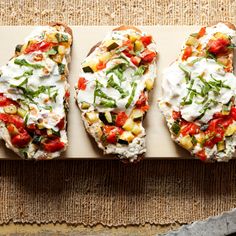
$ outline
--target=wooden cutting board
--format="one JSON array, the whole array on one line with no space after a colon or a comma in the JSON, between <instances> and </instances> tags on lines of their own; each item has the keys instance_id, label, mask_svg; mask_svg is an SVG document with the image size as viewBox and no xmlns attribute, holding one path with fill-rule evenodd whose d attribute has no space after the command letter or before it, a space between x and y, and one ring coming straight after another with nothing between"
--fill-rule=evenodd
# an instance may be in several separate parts
<instances>
[{"instance_id":1,"label":"wooden cutting board","mask_svg":"<svg viewBox=\"0 0 236 236\"><path fill-rule=\"evenodd\" d=\"M157 105L157 100L160 95L160 88L163 69L175 60L179 54L183 43L189 34L199 31L200 26L145 26L140 28L153 36L157 44L159 53L158 60L158 67L157 80L153 90L150 95L150 109L146 116L144 124L147 132L146 143L147 141L147 149L146 158L155 159L164 159L189 158L190 154L174 143L171 139L164 120ZM108 32L115 27L110 26L72 26L74 38L72 52L72 62L70 65L70 73L69 82L71 86L70 110L68 116L68 123L69 145L67 151L61 156L64 158L73 158L84 159L95 158L97 159L112 158L112 156L104 156L101 150L98 149L95 143L86 132L80 117L80 112L77 107L74 98L75 94L74 87L77 81L81 69L80 65L82 60L85 58L91 47L103 39ZM12 55L14 55L15 46L23 42L24 38L35 28L32 26L0 26L1 41L0 48L0 65L4 65ZM16 154L6 148L3 142L0 142L0 158L9 159L13 159L18 158Z\"/></svg>"}]
</instances>

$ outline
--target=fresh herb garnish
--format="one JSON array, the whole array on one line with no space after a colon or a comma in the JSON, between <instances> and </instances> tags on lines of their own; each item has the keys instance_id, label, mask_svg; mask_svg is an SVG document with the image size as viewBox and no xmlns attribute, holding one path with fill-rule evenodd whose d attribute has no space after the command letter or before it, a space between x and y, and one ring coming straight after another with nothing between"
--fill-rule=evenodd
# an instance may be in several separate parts
<instances>
[{"instance_id":1,"label":"fresh herb garnish","mask_svg":"<svg viewBox=\"0 0 236 236\"><path fill-rule=\"evenodd\" d=\"M135 92L137 87L137 83L135 82L134 82L130 85L133 87L132 90L131 94L126 105L125 104L126 109L130 106L134 98Z\"/></svg>"},{"instance_id":2,"label":"fresh herb garnish","mask_svg":"<svg viewBox=\"0 0 236 236\"><path fill-rule=\"evenodd\" d=\"M23 66L31 67L35 69L39 69L44 68L44 66L39 64L32 64L28 62L24 59L16 59L15 58L14 63L18 65Z\"/></svg>"},{"instance_id":3,"label":"fresh herb garnish","mask_svg":"<svg viewBox=\"0 0 236 236\"><path fill-rule=\"evenodd\" d=\"M216 56L208 51L207 49L206 52L206 56L205 54L206 58L210 58L216 60Z\"/></svg>"},{"instance_id":4,"label":"fresh herb garnish","mask_svg":"<svg viewBox=\"0 0 236 236\"><path fill-rule=\"evenodd\" d=\"M191 74L189 70L182 64L180 62L179 67L185 74L185 79L187 83L190 81Z\"/></svg>"},{"instance_id":5,"label":"fresh herb garnish","mask_svg":"<svg viewBox=\"0 0 236 236\"><path fill-rule=\"evenodd\" d=\"M134 76L142 76L144 73L146 69L146 66L142 65L141 66L140 65L136 71L135 70Z\"/></svg>"},{"instance_id":6,"label":"fresh herb garnish","mask_svg":"<svg viewBox=\"0 0 236 236\"><path fill-rule=\"evenodd\" d=\"M107 82L107 86L108 88L111 87L117 90L118 90L121 95L121 98L124 98L128 96L128 92L124 90L114 81L113 76L111 76Z\"/></svg>"},{"instance_id":7,"label":"fresh herb garnish","mask_svg":"<svg viewBox=\"0 0 236 236\"><path fill-rule=\"evenodd\" d=\"M33 75L33 70L28 70L30 71L26 71L20 76L14 77L15 80L18 80L22 78L23 77L29 76Z\"/></svg>"}]
</instances>

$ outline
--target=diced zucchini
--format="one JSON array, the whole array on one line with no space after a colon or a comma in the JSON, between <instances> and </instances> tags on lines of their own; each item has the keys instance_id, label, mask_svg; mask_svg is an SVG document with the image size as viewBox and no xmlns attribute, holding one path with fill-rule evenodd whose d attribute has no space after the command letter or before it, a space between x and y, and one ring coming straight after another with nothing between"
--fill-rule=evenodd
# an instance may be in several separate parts
<instances>
[{"instance_id":1,"label":"diced zucchini","mask_svg":"<svg viewBox=\"0 0 236 236\"><path fill-rule=\"evenodd\" d=\"M105 112L105 117L108 123L112 123L112 116L110 112L108 111Z\"/></svg>"},{"instance_id":2,"label":"diced zucchini","mask_svg":"<svg viewBox=\"0 0 236 236\"><path fill-rule=\"evenodd\" d=\"M128 118L123 126L123 130L124 129L128 131L131 131L133 129L134 125L134 121L130 118Z\"/></svg>"},{"instance_id":3,"label":"diced zucchini","mask_svg":"<svg viewBox=\"0 0 236 236\"><path fill-rule=\"evenodd\" d=\"M216 32L214 35L215 38L218 39L227 39L228 38L226 34L220 32Z\"/></svg>"},{"instance_id":4,"label":"diced zucchini","mask_svg":"<svg viewBox=\"0 0 236 236\"><path fill-rule=\"evenodd\" d=\"M190 135L186 135L188 136L185 136L180 139L180 145L183 147L188 150L192 149L193 145L191 136Z\"/></svg>"},{"instance_id":5,"label":"diced zucchini","mask_svg":"<svg viewBox=\"0 0 236 236\"><path fill-rule=\"evenodd\" d=\"M143 47L144 48L143 44L140 40L136 40L134 44L134 50L137 51L142 51Z\"/></svg>"},{"instance_id":6,"label":"diced zucchini","mask_svg":"<svg viewBox=\"0 0 236 236\"><path fill-rule=\"evenodd\" d=\"M94 73L94 72L90 66L83 66L83 68L82 68L85 73Z\"/></svg>"},{"instance_id":7,"label":"diced zucchini","mask_svg":"<svg viewBox=\"0 0 236 236\"><path fill-rule=\"evenodd\" d=\"M94 112L87 112L89 113L85 113L87 114L85 115L87 120L88 120L89 123L94 123L98 121L99 120L98 113Z\"/></svg>"},{"instance_id":8,"label":"diced zucchini","mask_svg":"<svg viewBox=\"0 0 236 236\"><path fill-rule=\"evenodd\" d=\"M201 133L197 135L196 139L198 143L203 144L206 140L206 138L204 134Z\"/></svg>"},{"instance_id":9,"label":"diced zucchini","mask_svg":"<svg viewBox=\"0 0 236 236\"><path fill-rule=\"evenodd\" d=\"M137 123L135 123L133 129L132 128L132 133L135 135L139 135L142 131L141 125Z\"/></svg>"},{"instance_id":10,"label":"diced zucchini","mask_svg":"<svg viewBox=\"0 0 236 236\"><path fill-rule=\"evenodd\" d=\"M131 34L130 36L129 34L129 39L133 44L139 37L139 36L135 34Z\"/></svg>"},{"instance_id":11,"label":"diced zucchini","mask_svg":"<svg viewBox=\"0 0 236 236\"><path fill-rule=\"evenodd\" d=\"M63 56L59 54L54 55L52 57L53 61L54 61L59 64L60 63L62 62L63 58Z\"/></svg>"},{"instance_id":12,"label":"diced zucchini","mask_svg":"<svg viewBox=\"0 0 236 236\"><path fill-rule=\"evenodd\" d=\"M65 47L61 45L59 45L58 48L58 52L60 55L64 55L65 53Z\"/></svg>"},{"instance_id":13,"label":"diced zucchini","mask_svg":"<svg viewBox=\"0 0 236 236\"><path fill-rule=\"evenodd\" d=\"M97 71L97 62L93 61L89 61L91 62L87 62L83 64L82 68L85 73L93 73Z\"/></svg>"},{"instance_id":14,"label":"diced zucchini","mask_svg":"<svg viewBox=\"0 0 236 236\"><path fill-rule=\"evenodd\" d=\"M176 120L172 125L171 127L171 131L176 135L178 135L180 130L180 126L178 122Z\"/></svg>"},{"instance_id":15,"label":"diced zucchini","mask_svg":"<svg viewBox=\"0 0 236 236\"><path fill-rule=\"evenodd\" d=\"M90 104L86 102L82 102L81 107L81 109L88 109L90 106Z\"/></svg>"},{"instance_id":16,"label":"diced zucchini","mask_svg":"<svg viewBox=\"0 0 236 236\"><path fill-rule=\"evenodd\" d=\"M128 131L124 131L120 136L118 140L128 141L127 142L129 143L133 141L134 137L134 135L132 133Z\"/></svg>"},{"instance_id":17,"label":"diced zucchini","mask_svg":"<svg viewBox=\"0 0 236 236\"><path fill-rule=\"evenodd\" d=\"M119 138L117 142L121 144L128 145L130 143L127 141Z\"/></svg>"},{"instance_id":18,"label":"diced zucchini","mask_svg":"<svg viewBox=\"0 0 236 236\"><path fill-rule=\"evenodd\" d=\"M148 91L152 90L154 84L154 80L150 79L147 79L145 82L145 83L147 90L150 90Z\"/></svg>"},{"instance_id":19,"label":"diced zucchini","mask_svg":"<svg viewBox=\"0 0 236 236\"><path fill-rule=\"evenodd\" d=\"M110 112L108 111L104 112L106 113L99 113L99 118L105 125L113 123L112 122L112 116Z\"/></svg>"},{"instance_id":20,"label":"diced zucchini","mask_svg":"<svg viewBox=\"0 0 236 236\"><path fill-rule=\"evenodd\" d=\"M138 109L134 109L131 114L131 118L135 121L141 120L143 118L144 112L142 110Z\"/></svg>"},{"instance_id":21,"label":"diced zucchini","mask_svg":"<svg viewBox=\"0 0 236 236\"><path fill-rule=\"evenodd\" d=\"M4 107L4 112L8 114L16 114L17 112L17 107L14 105L12 104Z\"/></svg>"},{"instance_id":22,"label":"diced zucchini","mask_svg":"<svg viewBox=\"0 0 236 236\"><path fill-rule=\"evenodd\" d=\"M22 108L18 108L17 113L17 114L23 118L24 118L27 112L27 111Z\"/></svg>"},{"instance_id":23,"label":"diced zucchini","mask_svg":"<svg viewBox=\"0 0 236 236\"><path fill-rule=\"evenodd\" d=\"M109 52L104 52L106 53L101 53L103 54L99 56L99 60L102 62L107 62L111 57L111 53Z\"/></svg>"},{"instance_id":24,"label":"diced zucchini","mask_svg":"<svg viewBox=\"0 0 236 236\"><path fill-rule=\"evenodd\" d=\"M225 136L228 137L233 135L236 131L236 125L232 124L233 125L229 125L225 132Z\"/></svg>"},{"instance_id":25,"label":"diced zucchini","mask_svg":"<svg viewBox=\"0 0 236 236\"><path fill-rule=\"evenodd\" d=\"M115 48L119 47L119 44L116 43L115 40L107 40L104 44L105 47L107 47L108 51L114 50Z\"/></svg>"},{"instance_id":26,"label":"diced zucchini","mask_svg":"<svg viewBox=\"0 0 236 236\"><path fill-rule=\"evenodd\" d=\"M44 129L45 127L43 122L39 122L37 126L38 126L38 129Z\"/></svg>"},{"instance_id":27,"label":"diced zucchini","mask_svg":"<svg viewBox=\"0 0 236 236\"><path fill-rule=\"evenodd\" d=\"M225 142L223 141L221 141L217 143L217 151L219 152L225 150Z\"/></svg>"},{"instance_id":28,"label":"diced zucchini","mask_svg":"<svg viewBox=\"0 0 236 236\"><path fill-rule=\"evenodd\" d=\"M187 41L186 44L186 45L191 46L197 47L199 44L199 42L197 38L190 36Z\"/></svg>"}]
</instances>

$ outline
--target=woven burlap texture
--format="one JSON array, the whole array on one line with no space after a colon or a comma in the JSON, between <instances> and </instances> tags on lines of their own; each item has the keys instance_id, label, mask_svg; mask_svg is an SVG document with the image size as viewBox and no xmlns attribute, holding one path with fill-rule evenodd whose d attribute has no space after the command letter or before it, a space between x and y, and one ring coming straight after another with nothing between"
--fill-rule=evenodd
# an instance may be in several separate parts
<instances>
[{"instance_id":1,"label":"woven burlap texture","mask_svg":"<svg viewBox=\"0 0 236 236\"><path fill-rule=\"evenodd\" d=\"M225 164L203 164L198 161L189 160L167 161L145 161L134 166L121 164L117 161L60 161L33 162L21 161L0 161L0 223L15 222L37 223L52 222L64 222L75 224L95 225L99 223L110 226L151 223L152 224L168 224L174 222L185 223L215 215L235 207L236 203L236 161ZM36 25L45 24L51 21L62 21L70 25L115 25L124 24L145 25L164 24L168 25L179 24L196 24L203 25L225 20L236 23L236 1L229 0L215 1L206 0L162 1L146 0L124 1L120 0L90 1L41 1L35 0L21 1L0 1L0 25ZM170 39L169 43L175 43Z\"/></svg>"}]
</instances>

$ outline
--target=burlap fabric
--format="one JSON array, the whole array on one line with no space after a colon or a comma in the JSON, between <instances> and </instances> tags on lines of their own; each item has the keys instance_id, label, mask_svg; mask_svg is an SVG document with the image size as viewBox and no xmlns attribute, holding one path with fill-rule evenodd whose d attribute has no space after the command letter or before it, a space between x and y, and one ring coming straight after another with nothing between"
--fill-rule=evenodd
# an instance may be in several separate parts
<instances>
[{"instance_id":1,"label":"burlap fabric","mask_svg":"<svg viewBox=\"0 0 236 236\"><path fill-rule=\"evenodd\" d=\"M183 223L205 218L235 207L236 203L236 162L232 161L227 164L203 164L197 161L190 160L180 161L144 161L138 165L130 166L123 165L117 161L78 161L51 161L41 162L11 161L0 161L0 223L15 222L39 223L48 222L64 222L76 224L94 225L100 223L105 225L154 224L168 224L174 222ZM131 1L113 0L95 1L46 1L31 0L27 1L0 1L0 25L35 25L44 24L51 21L63 21L70 25L110 25L129 24L142 25L165 24L209 24L222 20L227 20L236 23L236 1L231 0L213 1L208 0L172 1L139 0Z\"/></svg>"}]
</instances>

